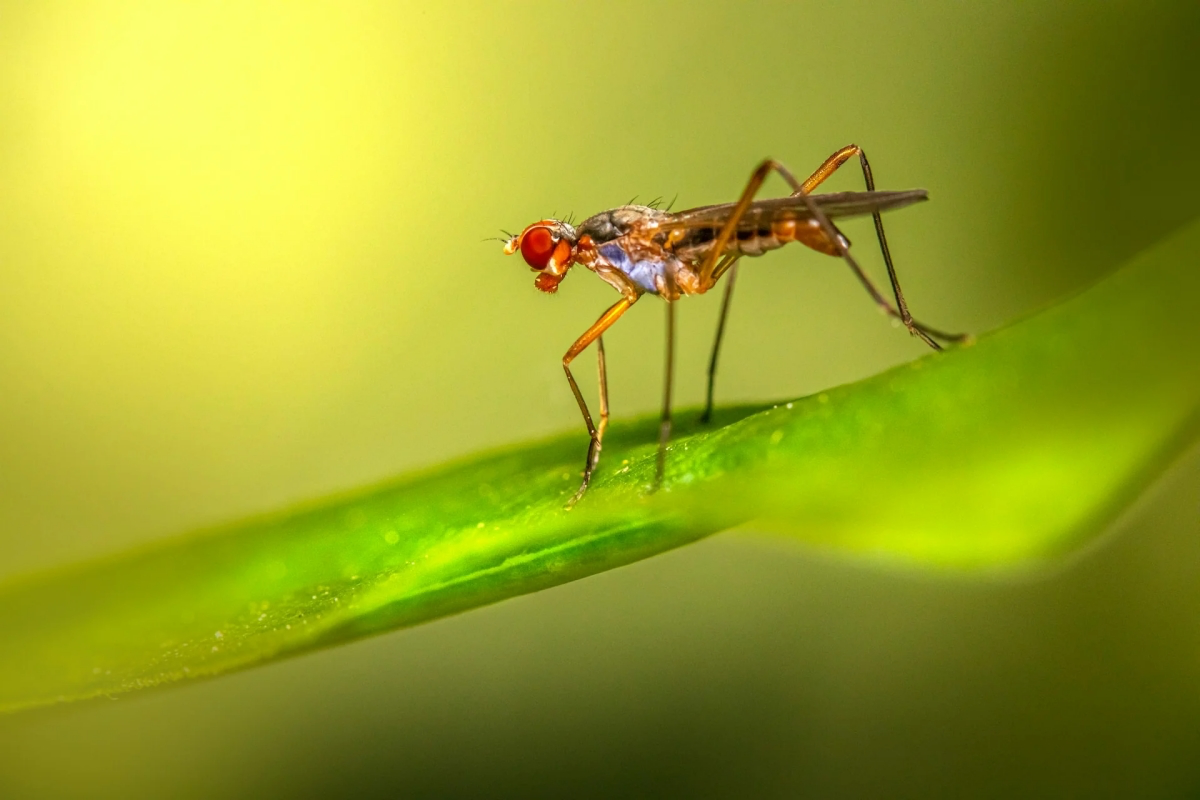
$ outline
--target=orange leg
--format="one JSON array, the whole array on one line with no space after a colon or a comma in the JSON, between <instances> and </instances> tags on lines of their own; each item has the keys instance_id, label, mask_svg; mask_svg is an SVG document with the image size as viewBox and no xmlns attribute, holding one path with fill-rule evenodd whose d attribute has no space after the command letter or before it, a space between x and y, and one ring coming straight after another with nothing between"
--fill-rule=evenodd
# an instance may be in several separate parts
<instances>
[{"instance_id":1,"label":"orange leg","mask_svg":"<svg viewBox=\"0 0 1200 800\"><path fill-rule=\"evenodd\" d=\"M884 232L880 213L876 211L872 214L878 239L888 272L889 278L898 307L892 308L850 255L845 242L832 225L816 207L814 203L807 202L808 209L818 218L826 234L878 304L888 313L901 319L911 334L919 336L933 349L942 348L914 322L900 289ZM859 157L868 191L874 191L874 182L872 173L864 151L856 145L852 144L840 149L832 155L794 192L794 196L809 194L855 155Z\"/></svg>"},{"instance_id":2,"label":"orange leg","mask_svg":"<svg viewBox=\"0 0 1200 800\"><path fill-rule=\"evenodd\" d=\"M598 346L598 366L600 374L600 394L601 406L600 427L595 426L586 403L570 369L570 363L594 341L598 340L602 335L633 303L636 299L623 298L607 310L584 334L580 336L563 357L562 362L568 382L582 414L590 437L582 483L567 505L570 509L585 493L598 460L604 432L607 426L608 408L606 370L602 342Z\"/></svg>"},{"instance_id":3,"label":"orange leg","mask_svg":"<svg viewBox=\"0 0 1200 800\"><path fill-rule=\"evenodd\" d=\"M771 171L777 171L793 189L793 196L805 196L818 186L854 155L859 156L868 189L874 191L874 179L864 152L857 145L849 145L834 153L802 184L781 164L771 159L764 160L752 174L742 195L700 268L702 285L708 288L715 284L718 261L735 232L742 217ZM878 290L850 253L846 242L826 216L814 203L806 201L807 210L820 224L824 232L874 300L887 314L901 320L912 334L917 336L934 349L942 349L930 335L949 341L963 341L970 337L963 334L948 334L916 321L909 313L897 280L879 214L873 215L879 240L898 307L894 307Z\"/></svg>"},{"instance_id":4,"label":"orange leg","mask_svg":"<svg viewBox=\"0 0 1200 800\"><path fill-rule=\"evenodd\" d=\"M794 190L798 194L803 192L801 185L782 164L771 159L766 159L753 172L742 194L701 265L700 270L700 282L705 292L715 284L717 267L742 218L767 177L772 170L779 172Z\"/></svg>"},{"instance_id":5,"label":"orange leg","mask_svg":"<svg viewBox=\"0 0 1200 800\"><path fill-rule=\"evenodd\" d=\"M596 426L596 438L601 443L608 425L609 417L609 406L606 365L606 356L604 347L603 336L596 338L597 352L598 386L600 409L598 422ZM593 460L593 469L598 459L600 445L598 443L596 454Z\"/></svg>"},{"instance_id":6,"label":"orange leg","mask_svg":"<svg viewBox=\"0 0 1200 800\"><path fill-rule=\"evenodd\" d=\"M926 331L925 326L918 324L909 313L898 284L882 232L882 226L877 212L873 215L876 220L876 228L888 267L893 289L898 301L899 310L892 306L877 288L851 254L847 241L840 233L824 213L811 198L810 194L801 188L795 192L795 196L802 197L810 215L818 221L828 240L833 243L838 253L855 274L871 296L885 313L900 319L911 334L920 338L933 349L938 350L943 349ZM839 164L831 165L829 160L821 169L829 168L827 174L832 174ZM819 169L817 174L813 176L818 182L824 179ZM868 179L868 185L873 186L873 180Z\"/></svg>"},{"instance_id":7,"label":"orange leg","mask_svg":"<svg viewBox=\"0 0 1200 800\"><path fill-rule=\"evenodd\" d=\"M736 264L736 259L725 258L718 262L746 210L772 170L777 171L793 189L793 196L809 195L850 159L858 155L868 191L875 191L873 174L864 151L856 145L851 144L836 151L801 184L786 168L772 160L763 161L753 173L738 203L701 268L702 284L709 289L728 270ZM934 339L960 343L970 337L965 334L949 334L921 323L911 316L899 285L879 212L873 214L875 229L896 301L896 308L887 301L851 255L843 239L826 217L810 201L805 204L821 224L826 235L878 305L889 315L901 320L912 334L919 337L934 349L942 349ZM706 408L700 419L705 423L711 418L716 367L736 274L732 272L723 298L716 337L710 359Z\"/></svg>"},{"instance_id":8,"label":"orange leg","mask_svg":"<svg viewBox=\"0 0 1200 800\"><path fill-rule=\"evenodd\" d=\"M880 214L877 210L872 216L876 233L896 303L896 308L883 301L879 293L853 261L840 237L833 238L840 253L880 305L889 315L899 318L909 330L935 349L941 348L930 336L946 341L961 342L970 337L964 334L948 334L920 323L913 318L908 308L899 284ZM865 152L857 145L851 144L840 149L828 158L801 186L794 194L809 194L852 157L858 156L867 191L875 191L875 185L871 168ZM828 235L832 226L821 223Z\"/></svg>"},{"instance_id":9,"label":"orange leg","mask_svg":"<svg viewBox=\"0 0 1200 800\"><path fill-rule=\"evenodd\" d=\"M801 185L794 193L810 193L841 167L844 163L856 154L861 154L861 149L852 144L840 149L832 155L811 175ZM873 181L868 180L868 186L872 185Z\"/></svg>"}]
</instances>

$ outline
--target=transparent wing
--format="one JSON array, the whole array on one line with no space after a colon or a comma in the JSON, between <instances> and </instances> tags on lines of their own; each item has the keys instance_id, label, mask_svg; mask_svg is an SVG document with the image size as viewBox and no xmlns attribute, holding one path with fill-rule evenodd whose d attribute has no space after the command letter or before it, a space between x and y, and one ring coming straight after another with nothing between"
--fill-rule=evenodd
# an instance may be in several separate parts
<instances>
[{"instance_id":1,"label":"transparent wing","mask_svg":"<svg viewBox=\"0 0 1200 800\"><path fill-rule=\"evenodd\" d=\"M850 192L816 194L809 196L829 218L843 218L897 209L927 199L927 191L920 189L900 191ZM756 228L780 218L807 219L811 217L804 199L796 195L755 201L751 203L738 228ZM721 227L735 208L736 202L688 209L674 214L659 223L658 230L666 230L713 227Z\"/></svg>"}]
</instances>

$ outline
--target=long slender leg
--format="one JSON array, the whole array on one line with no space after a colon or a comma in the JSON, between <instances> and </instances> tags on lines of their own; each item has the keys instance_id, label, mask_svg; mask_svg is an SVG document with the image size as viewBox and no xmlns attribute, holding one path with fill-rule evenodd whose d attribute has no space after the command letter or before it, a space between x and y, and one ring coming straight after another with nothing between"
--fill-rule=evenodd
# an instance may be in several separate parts
<instances>
[{"instance_id":1,"label":"long slender leg","mask_svg":"<svg viewBox=\"0 0 1200 800\"><path fill-rule=\"evenodd\" d=\"M932 337L953 342L961 342L970 338L968 334L949 334L924 324L912 317L903 298L878 211L873 214L876 231L898 307L894 307L877 288L850 253L846 242L826 216L807 196L854 155L859 155L868 189L874 191L874 179L864 152L856 145L849 145L832 154L804 183L799 182L785 166L771 159L764 160L753 172L739 200L700 266L701 285L710 289L724 270L729 268L734 261L724 252L745 213L770 172L775 171L790 185L794 196L804 196L807 208L866 290L885 313L901 320L909 331L934 349L940 350L941 346ZM711 414L713 384L716 361L732 286L728 286L714 350L710 363L708 403L701 421L707 421Z\"/></svg>"},{"instance_id":2,"label":"long slender leg","mask_svg":"<svg viewBox=\"0 0 1200 800\"><path fill-rule=\"evenodd\" d=\"M911 334L920 338L933 349L941 351L941 347L926 331L926 326L920 325L906 312L902 313L892 306L880 292L851 254L846 240L837 230L827 216L811 198L809 193L798 187L795 195L803 198L808 212L817 220L826 236L834 245L838 253L854 273L878 305L888 314L901 319Z\"/></svg>"},{"instance_id":3,"label":"long slender leg","mask_svg":"<svg viewBox=\"0 0 1200 800\"><path fill-rule=\"evenodd\" d=\"M753 172L742 194L701 264L699 272L701 285L707 290L715 284L715 274L718 263L725 255L725 249L731 240L738 225L766 178L772 170L778 171L797 192L801 191L800 185L784 166L773 160L767 159L760 163Z\"/></svg>"},{"instance_id":4,"label":"long slender leg","mask_svg":"<svg viewBox=\"0 0 1200 800\"><path fill-rule=\"evenodd\" d=\"M851 144L840 149L833 154L798 187L794 187L794 194L811 193L835 172L850 158L861 151L857 145Z\"/></svg>"},{"instance_id":5,"label":"long slender leg","mask_svg":"<svg viewBox=\"0 0 1200 800\"><path fill-rule=\"evenodd\" d=\"M878 305L888 314L901 319L911 334L919 337L934 350L941 350L941 346L928 335L924 325L920 325L912 318L903 302L883 230L879 212L873 214L877 234L893 286L899 301L900 311L895 308L886 300L850 253L847 243L826 216L810 198L811 189L818 186L855 154L862 156L862 150L856 145L849 145L832 154L803 184L797 184L794 178L783 168L778 170L794 189L793 196L803 196L809 213L818 221L827 237L833 243L839 254L855 274ZM873 190L874 183L868 165L863 155L864 175L869 190Z\"/></svg>"},{"instance_id":6,"label":"long slender leg","mask_svg":"<svg viewBox=\"0 0 1200 800\"><path fill-rule=\"evenodd\" d=\"M567 505L567 509L573 507L586 491L599 456L602 440L603 431L607 424L607 414L606 379L601 390L602 405L601 427L597 428L594 424L586 403L570 369L570 362L589 345L603 334L633 303L635 299L623 298L607 310L584 334L580 336L563 357L562 362L567 379L585 422L590 437L582 483Z\"/></svg>"},{"instance_id":7,"label":"long slender leg","mask_svg":"<svg viewBox=\"0 0 1200 800\"><path fill-rule=\"evenodd\" d=\"M907 312L902 313L896 310L879 291L851 254L845 238L839 234L828 218L807 193L802 193L803 197L810 214L818 221L827 236L834 244L839 254L859 279L875 301L886 313L901 319L911 334L918 337L934 350L942 350L941 346L924 330L924 326L918 325Z\"/></svg>"},{"instance_id":8,"label":"long slender leg","mask_svg":"<svg viewBox=\"0 0 1200 800\"><path fill-rule=\"evenodd\" d=\"M783 164L767 158L754 170L742 194L701 265L700 270L701 285L707 289L712 287L724 271L733 268L739 256L735 254L724 254L725 248L730 241L741 219L768 175L773 170L779 173L792 188L795 194L807 194L804 188ZM723 301L716 339L710 361L706 408L700 420L707 423L711 416L716 366L727 313L736 276L731 276ZM829 166L836 158L836 154L822 166L831 174L839 165Z\"/></svg>"},{"instance_id":9,"label":"long slender leg","mask_svg":"<svg viewBox=\"0 0 1200 800\"><path fill-rule=\"evenodd\" d=\"M737 259L731 259L731 265L726 267L729 273L724 292L715 339L709 362L705 410L699 419L701 423L709 422L713 411L715 382L719 353L723 339L726 322L736 281L738 268ZM719 266L715 277L720 278L721 270Z\"/></svg>"},{"instance_id":10,"label":"long slender leg","mask_svg":"<svg viewBox=\"0 0 1200 800\"><path fill-rule=\"evenodd\" d=\"M881 214L877 211L872 215L877 238L896 302L896 309L887 308L888 313L899 318L911 332L915 328L919 331L945 341L962 342L970 337L966 334L949 334L933 328L915 320L909 311L900 286L884 230ZM859 146L852 144L840 149L828 158L801 186L795 194L810 193L852 157L858 156L867 191L875 191L875 184L872 171L865 152ZM941 349L934 343L929 341L928 337L914 332L936 349ZM869 290L874 297L876 292Z\"/></svg>"},{"instance_id":11,"label":"long slender leg","mask_svg":"<svg viewBox=\"0 0 1200 800\"><path fill-rule=\"evenodd\" d=\"M713 275L718 260L731 239L742 217L770 172L777 171L793 190L793 196L807 195L831 175L850 158L863 151L855 145L848 145L831 156L802 184L781 164L771 159L764 160L753 172L739 200L719 234L701 267L701 278L704 286L711 286L715 279ZM878 305L889 315L902 320L910 331L935 349L941 349L930 337L930 333L948 341L964 341L968 335L945 334L914 319L910 315L905 319L904 314L887 301L851 255L845 242L828 218L809 200L806 204L810 213L816 218L843 258ZM890 252L884 256L890 263ZM877 233L883 226L879 223ZM894 275L894 266L890 274Z\"/></svg>"},{"instance_id":12,"label":"long slender leg","mask_svg":"<svg viewBox=\"0 0 1200 800\"><path fill-rule=\"evenodd\" d=\"M878 241L901 319L905 325L911 328L913 321L900 287L885 234L880 212L875 211L872 216ZM865 152L856 146L867 191L875 191L875 185L872 172Z\"/></svg>"},{"instance_id":13,"label":"long slender leg","mask_svg":"<svg viewBox=\"0 0 1200 800\"><path fill-rule=\"evenodd\" d=\"M606 357L602 335L596 339L597 351L598 383L599 400L600 404L599 420L596 429L596 436L598 443L591 464L593 471L598 460L603 437L608 425L609 417L609 406L606 365Z\"/></svg>"},{"instance_id":14,"label":"long slender leg","mask_svg":"<svg viewBox=\"0 0 1200 800\"><path fill-rule=\"evenodd\" d=\"M661 484L665 468L666 446L669 440L672 424L671 412L673 384L675 313L675 303L667 301L666 306L666 350L663 403L656 463L656 469L655 488Z\"/></svg>"},{"instance_id":15,"label":"long slender leg","mask_svg":"<svg viewBox=\"0 0 1200 800\"><path fill-rule=\"evenodd\" d=\"M701 265L700 270L701 285L707 289L712 287L723 272L736 264L738 254L723 254L741 219L768 175L773 170L778 172L788 183L796 194L807 194L802 186L782 164L771 159L766 159L754 170L742 194ZM718 331L710 361L706 409L700 421L707 422L711 415L716 364L723 333L726 314L730 300L734 281L732 275L724 297Z\"/></svg>"}]
</instances>

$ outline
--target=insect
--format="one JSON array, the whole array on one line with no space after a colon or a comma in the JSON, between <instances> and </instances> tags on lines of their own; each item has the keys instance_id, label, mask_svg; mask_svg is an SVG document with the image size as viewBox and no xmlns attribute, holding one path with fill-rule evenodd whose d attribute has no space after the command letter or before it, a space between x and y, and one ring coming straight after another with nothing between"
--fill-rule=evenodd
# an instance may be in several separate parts
<instances>
[{"instance_id":1,"label":"insect","mask_svg":"<svg viewBox=\"0 0 1200 800\"><path fill-rule=\"evenodd\" d=\"M737 202L696 208L673 213L653 207L629 204L595 214L576 226L562 220L542 219L503 241L505 254L520 253L536 275L535 288L552 294L574 264L585 266L618 291L622 297L573 343L561 360L567 379L590 435L581 484L566 507L571 508L585 493L596 469L609 416L606 366L602 334L645 294L657 295L667 303L665 378L655 483L661 482L671 427L675 301L686 295L705 294L728 274L708 372L706 403L701 421L711 419L718 358L740 258L759 255L796 241L818 252L843 259L878 306L933 349L941 349L939 342L963 342L969 335L945 333L913 319L901 291L882 224L881 213L928 199L925 190L876 191L867 155L855 144L835 151L810 177L800 183L783 164L768 158L757 166ZM867 276L850 252L850 242L830 220L871 214L896 305L892 304ZM596 424L571 371L571 362L594 341L597 345L599 381L599 418ZM861 166L867 191L812 195L813 190L856 155ZM794 193L782 198L754 200L764 181L774 170L788 183Z\"/></svg>"}]
</instances>

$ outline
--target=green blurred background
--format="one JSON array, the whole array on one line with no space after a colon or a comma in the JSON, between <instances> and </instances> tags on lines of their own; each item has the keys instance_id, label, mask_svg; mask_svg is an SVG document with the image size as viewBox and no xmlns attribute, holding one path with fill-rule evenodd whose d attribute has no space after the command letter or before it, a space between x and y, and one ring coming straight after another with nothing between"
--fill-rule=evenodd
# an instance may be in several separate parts
<instances>
[{"instance_id":1,"label":"green blurred background","mask_svg":"<svg viewBox=\"0 0 1200 800\"><path fill-rule=\"evenodd\" d=\"M534 291L530 271L485 238L553 213L585 215L638 197L677 197L678 208L733 199L758 159L771 154L802 174L851 140L868 150L881 188L929 188L932 202L891 216L888 229L910 306L931 324L983 332L1079 289L1200 212L1200 7L1193 3L916 3L298 4L0 3L0 578L104 554L490 447L581 426L558 364L565 347L616 297L608 286L578 270L551 299ZM415 629L181 689L0 720L0 797L218 797L362 794L423 797L675 795L679 796L1186 795L1200 786L1200 457L1193 453L1141 501L1102 543L1051 575L944 576L848 560L740 531L601 576ZM722 402L799 396L922 354L922 346L888 325L839 263L791 248L746 265L733 310L718 391ZM616 416L653 410L660 392L662 311L651 301L634 309L606 339ZM699 402L718 297L687 299L680 311L679 401ZM870 245L870 225L848 225L850 238ZM851 168L828 187L860 188Z\"/></svg>"}]
</instances>

